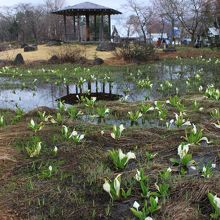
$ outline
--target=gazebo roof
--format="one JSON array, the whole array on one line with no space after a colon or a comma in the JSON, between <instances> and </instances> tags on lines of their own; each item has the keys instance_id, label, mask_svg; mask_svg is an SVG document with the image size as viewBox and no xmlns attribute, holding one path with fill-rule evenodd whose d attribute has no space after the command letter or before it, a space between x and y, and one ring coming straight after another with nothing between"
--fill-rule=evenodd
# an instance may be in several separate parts
<instances>
[{"instance_id":1,"label":"gazebo roof","mask_svg":"<svg viewBox=\"0 0 220 220\"><path fill-rule=\"evenodd\" d=\"M83 3L78 4L71 6L69 6L59 10L55 11L52 12L52 14L64 15L68 16L81 15L107 15L122 14L122 13L114 9L103 6L89 2L85 2Z\"/></svg>"}]
</instances>

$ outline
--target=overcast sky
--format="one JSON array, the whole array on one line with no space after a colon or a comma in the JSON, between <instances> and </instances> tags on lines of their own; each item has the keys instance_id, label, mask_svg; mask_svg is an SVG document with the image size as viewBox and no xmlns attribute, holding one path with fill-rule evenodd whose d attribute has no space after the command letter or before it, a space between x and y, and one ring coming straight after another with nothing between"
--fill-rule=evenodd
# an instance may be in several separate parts
<instances>
[{"instance_id":1,"label":"overcast sky","mask_svg":"<svg viewBox=\"0 0 220 220\"><path fill-rule=\"evenodd\" d=\"M101 5L113 8L118 10L122 10L123 12L123 8L122 5L126 3L126 0L66 0L66 2L65 6L79 4L77 3L88 2L92 2L97 4L101 4ZM39 4L43 4L44 2L44 0L0 0L0 6L11 6L16 5L20 3L30 3L35 5Z\"/></svg>"},{"instance_id":2,"label":"overcast sky","mask_svg":"<svg viewBox=\"0 0 220 220\"><path fill-rule=\"evenodd\" d=\"M132 12L130 12L124 7L127 2L127 0L65 0L65 4L64 7L73 5L84 2L90 2L94 3L108 7L121 11L124 14L120 15L112 16L112 25L115 25L117 28L120 35L122 36L126 35L126 31L124 28L124 24L126 21L126 17ZM45 4L45 0L0 0L0 8L5 6L8 7L17 5L20 3L29 3L33 5ZM140 3L142 3L146 5L149 0L136 0Z\"/></svg>"}]
</instances>

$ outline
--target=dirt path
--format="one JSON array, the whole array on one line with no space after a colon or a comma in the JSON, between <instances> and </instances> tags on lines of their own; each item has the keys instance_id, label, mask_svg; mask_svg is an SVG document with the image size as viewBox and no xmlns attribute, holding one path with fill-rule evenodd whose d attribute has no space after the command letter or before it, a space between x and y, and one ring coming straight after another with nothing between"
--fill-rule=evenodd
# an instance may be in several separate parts
<instances>
[{"instance_id":1,"label":"dirt path","mask_svg":"<svg viewBox=\"0 0 220 220\"><path fill-rule=\"evenodd\" d=\"M21 137L27 134L28 133L26 125L26 123L19 123L16 125L11 125L0 129L0 180L2 185L6 183L8 178L11 174L11 172L19 161L21 157L20 157L19 153L12 145L13 142L16 138ZM3 196L0 196L0 220L15 220L19 219L14 211L7 207L6 203Z\"/></svg>"}]
</instances>

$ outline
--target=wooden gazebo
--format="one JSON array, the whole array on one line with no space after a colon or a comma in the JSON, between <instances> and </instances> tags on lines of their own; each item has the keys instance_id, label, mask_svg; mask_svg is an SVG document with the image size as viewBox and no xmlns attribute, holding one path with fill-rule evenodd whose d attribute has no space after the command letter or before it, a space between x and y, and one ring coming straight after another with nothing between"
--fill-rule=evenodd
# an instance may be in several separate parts
<instances>
[{"instance_id":1,"label":"wooden gazebo","mask_svg":"<svg viewBox=\"0 0 220 220\"><path fill-rule=\"evenodd\" d=\"M92 3L88 2L84 2L73 6L69 6L59 10L55 11L52 12L52 14L62 15L64 19L64 31L65 41L75 40L82 41L82 36L84 33L85 39L83 40L88 41L100 41L107 40L104 38L110 39L111 37L111 15L121 14L122 13L118 11L111 8L106 7ZM73 34L71 34L71 35L67 33L67 16L71 16L73 18L71 23L73 24L72 27ZM91 28L91 23L93 24L93 28ZM105 22L107 19L107 25ZM106 31L106 26L107 28L108 31ZM84 30L83 28L84 25ZM98 32L97 30L98 27ZM107 33L107 38L106 36Z\"/></svg>"}]
</instances>

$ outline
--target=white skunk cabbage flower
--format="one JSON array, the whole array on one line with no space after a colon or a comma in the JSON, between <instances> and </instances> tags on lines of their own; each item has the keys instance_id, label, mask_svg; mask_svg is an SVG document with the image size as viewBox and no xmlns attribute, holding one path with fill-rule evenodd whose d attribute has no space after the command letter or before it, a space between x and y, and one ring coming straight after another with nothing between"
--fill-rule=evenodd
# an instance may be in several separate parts
<instances>
[{"instance_id":1,"label":"white skunk cabbage flower","mask_svg":"<svg viewBox=\"0 0 220 220\"><path fill-rule=\"evenodd\" d=\"M119 174L119 176L118 174L114 180L114 188L117 196L119 197L120 193L120 188L121 182L120 178L121 174Z\"/></svg>"},{"instance_id":2,"label":"white skunk cabbage flower","mask_svg":"<svg viewBox=\"0 0 220 220\"><path fill-rule=\"evenodd\" d=\"M123 124L120 124L119 129L120 133L121 132L125 129Z\"/></svg>"},{"instance_id":3,"label":"white skunk cabbage flower","mask_svg":"<svg viewBox=\"0 0 220 220\"><path fill-rule=\"evenodd\" d=\"M186 154L187 156L187 154L189 150L189 144L182 144L178 146L178 154L181 160Z\"/></svg>"},{"instance_id":4,"label":"white skunk cabbage flower","mask_svg":"<svg viewBox=\"0 0 220 220\"><path fill-rule=\"evenodd\" d=\"M126 163L131 159L136 159L136 157L134 153L130 151L126 154L123 153L121 149L118 150L119 158L120 160L125 159L123 158L127 157L127 159L125 163Z\"/></svg>"},{"instance_id":5,"label":"white skunk cabbage flower","mask_svg":"<svg viewBox=\"0 0 220 220\"><path fill-rule=\"evenodd\" d=\"M108 194L109 192L110 197L112 198L111 192L109 191L111 191L111 187L109 181L105 179L105 183L103 185L104 192L105 190Z\"/></svg>"},{"instance_id":6,"label":"white skunk cabbage flower","mask_svg":"<svg viewBox=\"0 0 220 220\"><path fill-rule=\"evenodd\" d=\"M135 159L136 159L136 157L134 153L130 151L127 153L127 157L128 159L126 160Z\"/></svg>"},{"instance_id":7,"label":"white skunk cabbage flower","mask_svg":"<svg viewBox=\"0 0 220 220\"><path fill-rule=\"evenodd\" d=\"M118 151L119 155L118 153L119 157L120 161L121 160L125 157L127 156L121 151L123 150L119 149Z\"/></svg>"},{"instance_id":8,"label":"white skunk cabbage flower","mask_svg":"<svg viewBox=\"0 0 220 220\"><path fill-rule=\"evenodd\" d=\"M57 154L58 149L56 145L53 150L55 154L56 152Z\"/></svg>"},{"instance_id":9,"label":"white skunk cabbage flower","mask_svg":"<svg viewBox=\"0 0 220 220\"><path fill-rule=\"evenodd\" d=\"M51 173L53 168L52 167L52 166L49 166L48 168Z\"/></svg>"},{"instance_id":10,"label":"white skunk cabbage flower","mask_svg":"<svg viewBox=\"0 0 220 220\"><path fill-rule=\"evenodd\" d=\"M216 169L214 168L216 168L216 164L212 164L212 166L211 164L212 168Z\"/></svg>"},{"instance_id":11,"label":"white skunk cabbage flower","mask_svg":"<svg viewBox=\"0 0 220 220\"><path fill-rule=\"evenodd\" d=\"M146 217L145 220L152 220L154 219L150 217Z\"/></svg>"},{"instance_id":12,"label":"white skunk cabbage flower","mask_svg":"<svg viewBox=\"0 0 220 220\"><path fill-rule=\"evenodd\" d=\"M42 145L41 146L42 142L38 142L37 145L36 149L30 154L31 159L33 157L34 157L38 156L40 153Z\"/></svg>"},{"instance_id":13,"label":"white skunk cabbage flower","mask_svg":"<svg viewBox=\"0 0 220 220\"><path fill-rule=\"evenodd\" d=\"M216 197L218 196L216 194L213 199L214 202L218 208L219 210L220 208L220 198Z\"/></svg>"},{"instance_id":14,"label":"white skunk cabbage flower","mask_svg":"<svg viewBox=\"0 0 220 220\"><path fill-rule=\"evenodd\" d=\"M133 205L134 208L138 211L138 210L140 206L140 205L136 200Z\"/></svg>"},{"instance_id":15,"label":"white skunk cabbage flower","mask_svg":"<svg viewBox=\"0 0 220 220\"><path fill-rule=\"evenodd\" d=\"M167 172L172 172L172 169L169 167L167 170Z\"/></svg>"},{"instance_id":16,"label":"white skunk cabbage flower","mask_svg":"<svg viewBox=\"0 0 220 220\"><path fill-rule=\"evenodd\" d=\"M220 129L220 122L219 120L217 124L215 123L213 123L215 127Z\"/></svg>"},{"instance_id":17,"label":"white skunk cabbage flower","mask_svg":"<svg viewBox=\"0 0 220 220\"><path fill-rule=\"evenodd\" d=\"M136 176L135 174L135 178L137 181L141 181L141 177L140 172L137 168Z\"/></svg>"}]
</instances>

